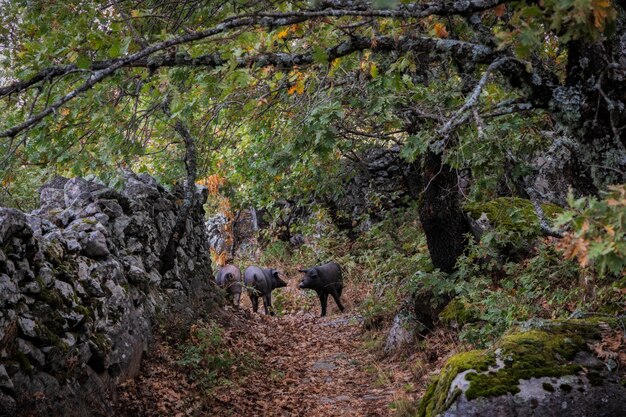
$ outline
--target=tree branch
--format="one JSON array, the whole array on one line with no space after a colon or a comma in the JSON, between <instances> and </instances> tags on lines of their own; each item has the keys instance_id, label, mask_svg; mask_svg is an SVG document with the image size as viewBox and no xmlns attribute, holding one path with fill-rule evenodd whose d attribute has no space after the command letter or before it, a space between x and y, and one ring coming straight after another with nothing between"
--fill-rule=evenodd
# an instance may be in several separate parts
<instances>
[{"instance_id":1,"label":"tree branch","mask_svg":"<svg viewBox=\"0 0 626 417\"><path fill-rule=\"evenodd\" d=\"M530 198L539 221L540 229L545 235L560 238L564 237L560 231L556 231L551 228L547 221L539 200L537 193L532 187L527 187L526 190Z\"/></svg>"},{"instance_id":2,"label":"tree branch","mask_svg":"<svg viewBox=\"0 0 626 417\"><path fill-rule=\"evenodd\" d=\"M448 137L452 130L467 119L467 116L463 117L465 112L474 108L478 103L479 98L488 80L490 74L499 67L510 60L516 60L512 57L502 57L491 63L486 70L468 98L461 108L451 117L439 131L438 134L446 138Z\"/></svg>"},{"instance_id":3,"label":"tree branch","mask_svg":"<svg viewBox=\"0 0 626 417\"><path fill-rule=\"evenodd\" d=\"M204 31L205 36L198 33L158 43L122 59L96 62L93 66L96 71L81 85L56 101L44 110L34 115L25 121L6 130L0 132L0 137L12 137L34 126L65 104L91 88L120 69L126 67L143 67L152 69L171 66L192 66L214 68L229 63L219 54L211 54L195 58L180 54L173 57L169 56L149 57L154 53L172 46L200 39L209 35ZM374 38L354 37L326 50L328 61L367 49L377 52L396 51L400 52L417 51L441 53L463 60L469 59L475 62L485 62L492 58L494 51L486 46L456 40L422 37L403 37L396 39L386 36L381 36ZM271 66L287 68L315 63L312 52L302 54L268 53L238 58L236 66L241 68L252 66L260 67ZM59 75L75 70L75 66L61 66L51 73ZM18 91L9 85L10 91ZM27 85L32 86L34 82Z\"/></svg>"},{"instance_id":4,"label":"tree branch","mask_svg":"<svg viewBox=\"0 0 626 417\"><path fill-rule=\"evenodd\" d=\"M184 198L168 241L160 257L161 261L160 273L163 275L174 267L177 250L179 243L185 232L187 219L195 203L196 181L197 172L196 163L196 155L195 140L187 127L182 120L176 118L174 122L174 129L184 141L186 151L184 160L187 173L186 180L184 186ZM167 98L163 105L163 111L168 117L172 117L169 105L169 98Z\"/></svg>"},{"instance_id":5,"label":"tree branch","mask_svg":"<svg viewBox=\"0 0 626 417\"><path fill-rule=\"evenodd\" d=\"M371 17L394 18L421 18L435 15L439 16L468 15L493 8L501 4L511 2L511 0L477 0L455 1L450 2L442 1L424 3L416 2L409 4L401 4L393 9L371 9L371 2L338 0L332 1L321 1L321 7L315 10L278 13L257 13L253 16L279 18L301 16L305 16L309 18L318 17Z\"/></svg>"}]
</instances>

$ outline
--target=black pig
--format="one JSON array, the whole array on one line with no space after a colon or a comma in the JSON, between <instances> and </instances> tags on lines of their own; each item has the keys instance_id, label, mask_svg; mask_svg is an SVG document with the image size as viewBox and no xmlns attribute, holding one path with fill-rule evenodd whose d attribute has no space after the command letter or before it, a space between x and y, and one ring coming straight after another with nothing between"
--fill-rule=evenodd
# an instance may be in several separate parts
<instances>
[{"instance_id":1,"label":"black pig","mask_svg":"<svg viewBox=\"0 0 626 417\"><path fill-rule=\"evenodd\" d=\"M244 273L244 282L247 288L247 292L251 300L255 314L258 310L258 298L262 296L264 306L265 314L275 315L271 304L271 293L274 289L286 286L288 284L279 277L279 273L274 269L262 269L256 266L249 266Z\"/></svg>"},{"instance_id":2,"label":"black pig","mask_svg":"<svg viewBox=\"0 0 626 417\"><path fill-rule=\"evenodd\" d=\"M321 317L325 316L327 308L327 298L330 293L340 310L344 312L344 307L341 303L340 298L343 287L341 269L337 263L331 262L320 266L313 267L309 269L299 271L305 274L300 284L300 288L305 289L313 289L317 294L320 300L321 306Z\"/></svg>"},{"instance_id":3,"label":"black pig","mask_svg":"<svg viewBox=\"0 0 626 417\"><path fill-rule=\"evenodd\" d=\"M220 269L216 276L216 283L227 292L232 302L235 306L239 306L242 289L241 278L241 273L239 268L233 265L226 265Z\"/></svg>"}]
</instances>

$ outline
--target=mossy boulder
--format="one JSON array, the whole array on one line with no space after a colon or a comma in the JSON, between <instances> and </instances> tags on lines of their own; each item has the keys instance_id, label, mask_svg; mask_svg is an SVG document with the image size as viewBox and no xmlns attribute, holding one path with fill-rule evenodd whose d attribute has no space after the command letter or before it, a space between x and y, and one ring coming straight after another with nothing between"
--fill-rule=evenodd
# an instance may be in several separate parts
<instances>
[{"instance_id":1,"label":"mossy boulder","mask_svg":"<svg viewBox=\"0 0 626 417\"><path fill-rule=\"evenodd\" d=\"M444 323L449 324L454 324L458 326L471 322L476 321L479 313L469 304L457 298L455 298L449 302L439 315L439 319Z\"/></svg>"},{"instance_id":2,"label":"mossy boulder","mask_svg":"<svg viewBox=\"0 0 626 417\"><path fill-rule=\"evenodd\" d=\"M510 231L515 231L529 235L537 235L540 231L539 219L530 200L514 197L500 197L485 203L469 203L464 206L464 210L474 219L479 219L484 213L487 217L489 224L493 227L503 228ZM562 208L553 204L542 204L541 206L547 219L554 220L557 216L563 212Z\"/></svg>"},{"instance_id":3,"label":"mossy boulder","mask_svg":"<svg viewBox=\"0 0 626 417\"><path fill-rule=\"evenodd\" d=\"M423 417L500 416L533 417L572 416L603 417L626 415L626 390L617 374L609 372L605 364L589 351L588 344L601 337L599 323L595 321L571 320L567 321L537 321L529 322L512 330L490 349L465 352L452 357L437 376L432 380L420 404L418 416Z\"/></svg>"}]
</instances>

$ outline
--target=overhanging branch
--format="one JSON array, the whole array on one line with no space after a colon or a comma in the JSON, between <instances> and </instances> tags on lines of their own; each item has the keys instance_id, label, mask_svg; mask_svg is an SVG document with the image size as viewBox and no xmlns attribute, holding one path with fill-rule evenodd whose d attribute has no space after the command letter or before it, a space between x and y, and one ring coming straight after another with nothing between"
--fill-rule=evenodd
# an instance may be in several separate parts
<instances>
[{"instance_id":1,"label":"overhanging branch","mask_svg":"<svg viewBox=\"0 0 626 417\"><path fill-rule=\"evenodd\" d=\"M183 55L172 56L152 56L152 54L171 46L199 39L197 34L182 37L187 41L179 39L158 43L125 58L106 61L100 61L93 64L94 71L84 83L56 101L44 110L34 115L25 121L0 133L0 137L12 137L32 127L70 101L122 68L129 67L142 67L154 69L161 67L190 66L213 68L219 67L230 62L217 53L194 58ZM377 52L397 51L403 53L410 51L430 52L454 57L458 59L482 63L491 60L495 51L485 46L456 40L422 37L401 37L397 39L385 35L374 38L354 37L326 50L328 61L367 49ZM273 66L281 68L290 68L315 63L312 52L300 54L268 53L241 57L236 60L236 67L258 67ZM50 73L62 75L74 70L75 66L66 66ZM30 87L36 83L29 83Z\"/></svg>"}]
</instances>

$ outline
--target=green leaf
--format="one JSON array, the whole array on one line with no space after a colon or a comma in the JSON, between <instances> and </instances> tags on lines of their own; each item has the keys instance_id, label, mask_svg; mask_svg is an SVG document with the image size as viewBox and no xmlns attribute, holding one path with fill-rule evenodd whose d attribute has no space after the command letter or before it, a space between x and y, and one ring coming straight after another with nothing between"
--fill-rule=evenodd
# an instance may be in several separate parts
<instances>
[{"instance_id":1,"label":"green leaf","mask_svg":"<svg viewBox=\"0 0 626 417\"><path fill-rule=\"evenodd\" d=\"M90 58L86 55L80 54L76 62L77 67L81 69L89 69L91 66L91 62Z\"/></svg>"},{"instance_id":2,"label":"green leaf","mask_svg":"<svg viewBox=\"0 0 626 417\"><path fill-rule=\"evenodd\" d=\"M317 46L316 45L313 49L312 55L315 62L320 64L324 64L324 65L328 64L328 56L326 51L324 48Z\"/></svg>"}]
</instances>

